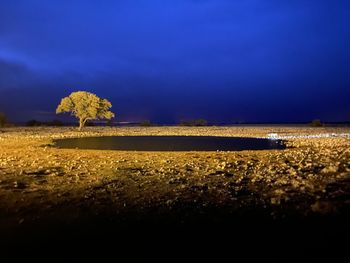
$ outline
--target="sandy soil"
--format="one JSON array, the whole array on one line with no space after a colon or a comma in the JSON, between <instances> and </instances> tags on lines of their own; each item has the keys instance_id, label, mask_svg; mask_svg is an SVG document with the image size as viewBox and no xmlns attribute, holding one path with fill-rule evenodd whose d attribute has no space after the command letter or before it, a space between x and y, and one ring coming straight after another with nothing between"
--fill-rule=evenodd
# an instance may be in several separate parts
<instances>
[{"instance_id":1,"label":"sandy soil","mask_svg":"<svg viewBox=\"0 0 350 263\"><path fill-rule=\"evenodd\" d=\"M14 128L2 129L0 135L0 231L9 238L19 231L31 229L39 225L49 228L53 225L73 225L93 219L120 224L134 222L166 222L180 224L191 222L227 222L228 218L252 218L257 217L271 220L327 217L349 218L350 196L350 138L334 138L292 139L287 142L288 148L284 150L227 152L132 152L93 150L59 149L53 147L53 139L70 137L116 135L200 135L254 137L266 137L268 133L277 133L281 135L305 135L325 133L349 133L350 128L319 128L274 126L270 127L152 127L123 127L113 128L91 127L80 133L74 128Z\"/></svg>"}]
</instances>

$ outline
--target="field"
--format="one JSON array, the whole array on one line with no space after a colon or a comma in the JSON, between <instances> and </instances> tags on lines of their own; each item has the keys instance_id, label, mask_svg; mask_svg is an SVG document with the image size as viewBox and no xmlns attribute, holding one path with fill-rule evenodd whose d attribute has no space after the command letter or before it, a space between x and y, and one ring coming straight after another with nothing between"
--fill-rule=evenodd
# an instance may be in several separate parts
<instances>
[{"instance_id":1,"label":"field","mask_svg":"<svg viewBox=\"0 0 350 263\"><path fill-rule=\"evenodd\" d=\"M337 238L341 244L350 232L345 222L350 219L350 137L339 137L306 139L300 138L289 139L285 150L222 152L140 152L64 149L54 148L53 139L73 137L113 135L200 135L254 137L266 137L268 133L290 136L311 135L327 133L350 133L350 128L321 128L273 126L269 127L241 127L119 127L115 128L89 127L80 133L74 128L5 128L0 133L0 224L1 240L6 243L24 242L32 237L51 238L67 232L73 235L72 229L79 229L79 237L88 233L101 234L105 231L132 229L144 230L144 226L156 226L166 229L170 226L178 229L191 227L201 233L202 226L212 230L214 225L228 231L233 228L240 232L236 224L249 225L250 234L259 232L273 225L289 234L300 233L308 228L310 241L326 247L326 242ZM298 223L304 224L299 233L294 231Z\"/></svg>"}]
</instances>

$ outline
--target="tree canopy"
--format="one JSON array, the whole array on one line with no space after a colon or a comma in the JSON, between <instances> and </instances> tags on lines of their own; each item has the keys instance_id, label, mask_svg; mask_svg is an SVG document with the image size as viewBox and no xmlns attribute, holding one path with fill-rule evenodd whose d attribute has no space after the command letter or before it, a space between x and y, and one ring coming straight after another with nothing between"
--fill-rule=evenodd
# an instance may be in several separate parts
<instances>
[{"instance_id":1,"label":"tree canopy","mask_svg":"<svg viewBox=\"0 0 350 263\"><path fill-rule=\"evenodd\" d=\"M92 93L84 91L78 91L70 94L69 96L62 99L56 110L57 115L59 113L70 112L71 114L79 119L79 130L81 130L84 126L88 120L105 119L111 119L116 115L112 112L108 110L113 106L107 99L103 99Z\"/></svg>"}]
</instances>

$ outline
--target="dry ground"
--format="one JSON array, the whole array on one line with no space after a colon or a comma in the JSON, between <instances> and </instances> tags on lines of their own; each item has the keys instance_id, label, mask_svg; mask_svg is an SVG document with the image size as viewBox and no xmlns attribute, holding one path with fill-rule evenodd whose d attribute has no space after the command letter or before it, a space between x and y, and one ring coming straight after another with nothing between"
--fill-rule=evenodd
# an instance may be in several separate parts
<instances>
[{"instance_id":1,"label":"dry ground","mask_svg":"<svg viewBox=\"0 0 350 263\"><path fill-rule=\"evenodd\" d=\"M265 137L269 133L277 133L281 135L305 135L332 132L341 133L350 132L350 128L329 128L283 127L202 127L198 128L186 127L122 127L114 128L90 127L80 133L74 128L4 128L0 134L0 231L8 236L24 229L30 229L34 226L69 225L88 221L92 218L105 222L124 223L145 221L154 222L167 222L179 224L190 222L222 222L228 218L238 218L257 217L267 219L330 217L349 218L350 196L350 138L291 139L287 143L288 149L282 150L227 152L136 152L93 150L59 149L53 147L53 139L69 137L114 135L200 135L254 137Z\"/></svg>"}]
</instances>

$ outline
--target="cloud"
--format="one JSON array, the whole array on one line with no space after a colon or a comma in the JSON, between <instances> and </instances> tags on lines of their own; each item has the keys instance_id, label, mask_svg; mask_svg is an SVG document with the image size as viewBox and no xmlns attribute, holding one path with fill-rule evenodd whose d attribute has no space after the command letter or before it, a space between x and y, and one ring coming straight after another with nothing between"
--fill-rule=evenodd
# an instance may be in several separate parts
<instances>
[{"instance_id":1,"label":"cloud","mask_svg":"<svg viewBox=\"0 0 350 263\"><path fill-rule=\"evenodd\" d=\"M350 3L342 1L331 2L325 1L294 1L290 2L253 0L247 1L212 0L194 1L104 1L100 3L93 1L28 1L1 1L0 6L0 106L11 112L51 111L59 99L75 90L88 90L112 99L116 110L120 112L120 118L140 118L162 120L181 118L186 115L205 117L216 119L257 119L308 118L313 114L323 114L334 111L334 116L347 116L350 107L341 106L349 93L350 78L348 72L350 57L348 46L350 42L349 19L347 13ZM315 112L308 116L303 111Z\"/></svg>"},{"instance_id":2,"label":"cloud","mask_svg":"<svg viewBox=\"0 0 350 263\"><path fill-rule=\"evenodd\" d=\"M3 89L7 89L18 88L24 86L26 81L32 82L35 78L35 77L26 66L26 65L14 62L4 60L0 58L0 90Z\"/></svg>"}]
</instances>

